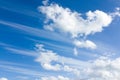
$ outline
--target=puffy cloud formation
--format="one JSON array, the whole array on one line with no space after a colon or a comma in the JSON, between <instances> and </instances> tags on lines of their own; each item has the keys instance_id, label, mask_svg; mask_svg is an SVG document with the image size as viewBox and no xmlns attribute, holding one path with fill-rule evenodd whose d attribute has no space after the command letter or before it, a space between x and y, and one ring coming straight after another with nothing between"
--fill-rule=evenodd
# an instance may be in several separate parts
<instances>
[{"instance_id":1,"label":"puffy cloud formation","mask_svg":"<svg viewBox=\"0 0 120 80\"><path fill-rule=\"evenodd\" d=\"M40 63L43 68L47 70L60 71L66 72L72 74L72 75L75 74L75 77L79 78L77 80L81 79L84 80L84 79L91 80L119 80L120 78L119 73L120 75L120 59L119 57L114 59L112 59L108 57L104 57L104 56L97 58L93 60L84 61L71 58L61 56L56 53L53 52L53 51L45 49L44 47L43 49L43 45L38 45L40 44L36 45L38 47L38 51L40 54L41 55L37 57L36 61ZM47 79L54 80L73 80L75 79L71 79L62 77L57 77L51 76L53 77L42 77L42 80L49 80Z\"/></svg>"},{"instance_id":2,"label":"puffy cloud formation","mask_svg":"<svg viewBox=\"0 0 120 80\"><path fill-rule=\"evenodd\" d=\"M71 80L69 78L61 76L56 77L52 76L48 77L42 77L41 80Z\"/></svg>"},{"instance_id":3,"label":"puffy cloud formation","mask_svg":"<svg viewBox=\"0 0 120 80\"><path fill-rule=\"evenodd\" d=\"M119 73L120 75L120 58L117 58L112 60L106 57L100 57L100 58L95 60L89 63L92 64L88 66L90 67L87 66L87 68L83 70L82 74L84 74L88 80L119 80L120 78Z\"/></svg>"},{"instance_id":4,"label":"puffy cloud formation","mask_svg":"<svg viewBox=\"0 0 120 80\"><path fill-rule=\"evenodd\" d=\"M45 22L44 29L46 29L52 31L56 31L70 35L71 38L73 38L73 42L75 46L75 47L80 48L96 49L97 47L95 43L89 40L87 40L83 41L84 39L83 40L82 38L92 34L96 33L97 32L102 32L102 31L104 27L108 27L110 23L111 23L113 19L113 14L114 16L118 14L118 10L116 13L112 14L108 14L102 11L98 10L93 11L89 11L85 13L86 17L87 18L83 18L83 16L84 14L79 13L75 11L73 11L68 8L62 8L64 7L57 5L59 4L49 4L47 5L41 6L38 8L41 13L45 14L46 19ZM74 53L78 54L78 51L75 49L74 48ZM79 38L81 38L80 40L82 40L82 41L76 40ZM47 0L44 1L48 2Z\"/></svg>"},{"instance_id":5,"label":"puffy cloud formation","mask_svg":"<svg viewBox=\"0 0 120 80\"><path fill-rule=\"evenodd\" d=\"M45 50L43 47L43 45L35 45L39 48L40 52L39 50L40 54L40 55L36 60L37 62L41 62L41 66L46 69L49 70L56 70L54 71L60 70L60 67L62 67L58 64L52 65L51 61L52 63L52 61L56 62L58 60L58 56L56 55L57 54L49 50Z\"/></svg>"},{"instance_id":6,"label":"puffy cloud formation","mask_svg":"<svg viewBox=\"0 0 120 80\"><path fill-rule=\"evenodd\" d=\"M3 77L1 78L0 79L1 80L9 80L7 78Z\"/></svg>"},{"instance_id":7,"label":"puffy cloud formation","mask_svg":"<svg viewBox=\"0 0 120 80\"><path fill-rule=\"evenodd\" d=\"M40 44L36 45L38 49L39 54L40 52L40 57L39 55L35 61L40 62L41 65L44 69L48 70L59 71L71 72L76 75L79 75L79 71L77 69L73 68L68 65L65 64L66 61L64 60L60 60L66 58L61 56L60 56L53 52L54 51L48 50L43 48L43 45L38 45Z\"/></svg>"},{"instance_id":8,"label":"puffy cloud formation","mask_svg":"<svg viewBox=\"0 0 120 80\"><path fill-rule=\"evenodd\" d=\"M87 40L81 39L81 35L83 37L93 34L97 32L101 32L105 26L107 28L112 21L115 16L120 16L120 9L118 8L117 7L116 12L108 14L104 12L99 10L91 11L86 12L86 16L84 19L82 16L83 14L73 11L68 8L62 8L64 7L57 5L59 4L51 4L49 5L40 6L39 8L39 11L44 14L45 14L46 18L44 28L51 31L58 31L62 33L65 33L72 36L69 36L73 38L73 43L75 46L74 50L74 54L77 55L78 53L77 48L81 48L96 49L97 47L97 45L93 42L89 40ZM36 61L39 62L44 69L58 71L64 71L76 74L76 77L79 79L72 79L75 80L120 80L120 75L119 77L120 71L120 58L112 59L111 59L107 57L102 57L92 60L85 61L72 59L66 57L60 56L56 53L52 52L54 51L44 49L43 46L38 46L39 49L38 50L40 54L41 55L37 57ZM60 76L62 77L57 76L59 77L50 76L52 77L42 77L42 80L49 80L47 79L54 80L73 80ZM78 40L79 39L81 40Z\"/></svg>"},{"instance_id":9,"label":"puffy cloud formation","mask_svg":"<svg viewBox=\"0 0 120 80\"><path fill-rule=\"evenodd\" d=\"M81 79L84 80L84 79L91 80L119 80L120 78L119 73L120 75L120 58L110 59L112 58L102 56L102 57L97 58L97 59L85 61L72 59L66 57L66 58L58 55L55 53L49 50L44 49L42 45L37 45L39 49L38 52L39 50L40 55L36 60L37 62L41 62L40 63L44 69L48 70L61 71L67 72L71 74L75 74L75 77L79 78L77 80ZM51 76L53 77L42 77L42 80L49 80L47 79L54 80L75 80L73 79L65 78L61 76L57 77ZM54 63L54 64L52 63L53 61Z\"/></svg>"},{"instance_id":10,"label":"puffy cloud formation","mask_svg":"<svg viewBox=\"0 0 120 80\"><path fill-rule=\"evenodd\" d=\"M69 8L64 8L60 6L57 4L51 4L48 6L43 6L39 7L40 12L41 12L46 15L47 21L46 19L47 25L43 26L46 28L44 29L48 29L52 31L56 30L67 33L72 35L73 38L77 37L82 34L87 35L93 34L97 32L101 32L103 29L103 27L106 27L111 23L112 19L111 15L108 14L102 11L98 10L94 11L95 12L89 11L86 13L86 19L83 18L81 14L81 13L71 11Z\"/></svg>"}]
</instances>

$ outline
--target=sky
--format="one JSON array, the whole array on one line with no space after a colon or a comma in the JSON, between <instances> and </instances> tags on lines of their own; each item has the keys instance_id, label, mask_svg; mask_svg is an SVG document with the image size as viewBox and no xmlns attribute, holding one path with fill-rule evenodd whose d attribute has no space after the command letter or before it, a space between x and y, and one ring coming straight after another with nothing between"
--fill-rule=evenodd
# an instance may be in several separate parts
<instances>
[{"instance_id":1,"label":"sky","mask_svg":"<svg viewBox=\"0 0 120 80\"><path fill-rule=\"evenodd\" d=\"M120 46L120 25L119 20L120 22L120 0L62 0L6 0L0 0L0 80L120 80L120 54L119 50Z\"/></svg>"}]
</instances>

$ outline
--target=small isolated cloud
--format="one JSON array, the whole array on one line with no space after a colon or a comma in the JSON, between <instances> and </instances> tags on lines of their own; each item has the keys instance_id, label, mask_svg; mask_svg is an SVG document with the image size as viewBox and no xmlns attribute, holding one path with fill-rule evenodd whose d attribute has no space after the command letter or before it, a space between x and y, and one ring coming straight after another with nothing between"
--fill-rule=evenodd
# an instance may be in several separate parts
<instances>
[{"instance_id":1,"label":"small isolated cloud","mask_svg":"<svg viewBox=\"0 0 120 80\"><path fill-rule=\"evenodd\" d=\"M120 7L117 7L115 12L111 13L111 16L116 17L116 16L120 17Z\"/></svg>"},{"instance_id":2,"label":"small isolated cloud","mask_svg":"<svg viewBox=\"0 0 120 80\"><path fill-rule=\"evenodd\" d=\"M76 48L72 49L74 50L74 54L77 55L78 55L78 52Z\"/></svg>"},{"instance_id":3,"label":"small isolated cloud","mask_svg":"<svg viewBox=\"0 0 120 80\"><path fill-rule=\"evenodd\" d=\"M77 46L79 48L85 48L96 49L96 47L97 47L95 43L89 40L84 41L74 40L74 42L73 42L75 46Z\"/></svg>"},{"instance_id":4,"label":"small isolated cloud","mask_svg":"<svg viewBox=\"0 0 120 80\"><path fill-rule=\"evenodd\" d=\"M0 79L1 80L9 80L7 78L3 77L1 78Z\"/></svg>"},{"instance_id":5,"label":"small isolated cloud","mask_svg":"<svg viewBox=\"0 0 120 80\"><path fill-rule=\"evenodd\" d=\"M44 0L42 1L43 5L48 5L49 0Z\"/></svg>"},{"instance_id":6,"label":"small isolated cloud","mask_svg":"<svg viewBox=\"0 0 120 80\"><path fill-rule=\"evenodd\" d=\"M56 76L51 76L49 77L42 77L41 80L70 80L70 79L66 77L60 76L54 77Z\"/></svg>"}]
</instances>

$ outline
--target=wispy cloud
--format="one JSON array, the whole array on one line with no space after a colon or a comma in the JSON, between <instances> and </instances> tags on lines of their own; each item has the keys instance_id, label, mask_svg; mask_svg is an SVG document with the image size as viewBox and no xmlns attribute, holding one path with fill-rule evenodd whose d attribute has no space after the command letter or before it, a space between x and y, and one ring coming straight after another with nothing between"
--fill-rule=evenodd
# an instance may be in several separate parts
<instances>
[{"instance_id":1,"label":"wispy cloud","mask_svg":"<svg viewBox=\"0 0 120 80\"><path fill-rule=\"evenodd\" d=\"M16 66L12 66L7 64L8 65L2 64L0 64L0 69L4 70L5 71L11 72L18 73L22 75L36 76L37 77L48 75L47 73L42 72L33 70L26 68Z\"/></svg>"},{"instance_id":2,"label":"wispy cloud","mask_svg":"<svg viewBox=\"0 0 120 80\"><path fill-rule=\"evenodd\" d=\"M27 26L24 25L11 22L5 21L0 20L0 24L5 25L7 25L9 27L14 28L18 30L23 33L34 36L41 38L44 38L57 41L70 42L70 40L64 36L61 36L60 34L52 32L52 33L49 31L47 31L35 28Z\"/></svg>"},{"instance_id":3,"label":"wispy cloud","mask_svg":"<svg viewBox=\"0 0 120 80\"><path fill-rule=\"evenodd\" d=\"M29 56L30 56L34 57L38 55L35 51L30 50L20 49L15 48L5 47L5 49L11 52L15 52L13 53L18 54Z\"/></svg>"},{"instance_id":4,"label":"wispy cloud","mask_svg":"<svg viewBox=\"0 0 120 80\"><path fill-rule=\"evenodd\" d=\"M80 79L84 79L95 80L95 79L102 80L113 80L115 78L116 80L120 79L120 77L118 75L120 74L119 70L120 71L119 65L120 67L119 61L120 63L120 57L114 59L108 58L110 57L100 56L99 58L91 60L86 61L78 60L71 58L66 58L62 56L57 55L57 53L52 52L54 51L43 49L45 48L40 47L40 55L37 59L36 61L41 63L41 64L44 69L51 70L59 71L59 70L63 71L64 71L64 70L68 72L71 72L69 73L73 74L75 70L76 73L76 69L79 73L80 72L76 77ZM52 62L56 62L55 63L53 66ZM75 79L71 79L69 80L73 80ZM63 69L61 68L65 69L63 70L61 70ZM47 80L47 78L45 79Z\"/></svg>"},{"instance_id":5,"label":"wispy cloud","mask_svg":"<svg viewBox=\"0 0 120 80\"><path fill-rule=\"evenodd\" d=\"M19 48L16 46L8 44L1 42L0 43L1 48L2 48L15 54L19 54L27 56L31 56L34 57L38 55L35 50L31 50L20 48Z\"/></svg>"}]
</instances>

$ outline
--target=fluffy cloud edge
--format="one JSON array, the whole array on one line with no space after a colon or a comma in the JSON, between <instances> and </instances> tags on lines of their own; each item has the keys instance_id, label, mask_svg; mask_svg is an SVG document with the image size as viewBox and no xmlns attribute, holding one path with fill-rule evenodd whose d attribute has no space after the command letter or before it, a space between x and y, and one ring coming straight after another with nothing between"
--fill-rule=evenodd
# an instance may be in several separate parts
<instances>
[{"instance_id":1,"label":"fluffy cloud edge","mask_svg":"<svg viewBox=\"0 0 120 80\"><path fill-rule=\"evenodd\" d=\"M0 80L9 80L5 77L1 77Z\"/></svg>"}]
</instances>

